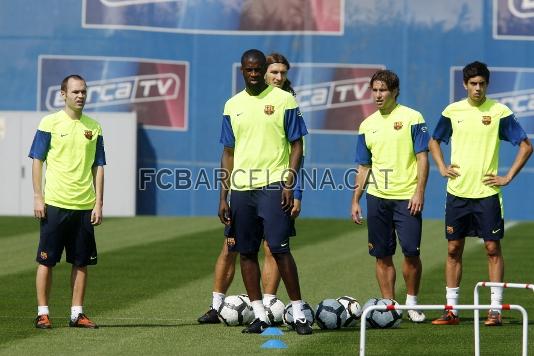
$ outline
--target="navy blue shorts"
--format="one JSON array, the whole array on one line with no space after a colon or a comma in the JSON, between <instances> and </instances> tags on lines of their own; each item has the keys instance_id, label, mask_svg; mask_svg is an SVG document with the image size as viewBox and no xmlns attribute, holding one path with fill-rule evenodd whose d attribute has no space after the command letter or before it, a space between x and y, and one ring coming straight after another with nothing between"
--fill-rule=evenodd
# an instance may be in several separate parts
<instances>
[{"instance_id":1,"label":"navy blue shorts","mask_svg":"<svg viewBox=\"0 0 534 356\"><path fill-rule=\"evenodd\" d=\"M95 265L97 262L97 252L93 226L91 223L91 210L72 210L55 207L56 206L46 205L46 218L40 220L40 238L36 261L43 265L51 267L55 266L60 259L64 248L66 252L66 261L76 266L82 267L89 265Z\"/></svg>"},{"instance_id":2,"label":"navy blue shorts","mask_svg":"<svg viewBox=\"0 0 534 356\"><path fill-rule=\"evenodd\" d=\"M465 238L467 236L477 236L485 240L501 240L504 236L504 223L502 211L502 201L499 193L485 198L463 198L447 193L445 224L445 235L448 240L457 240Z\"/></svg>"},{"instance_id":3,"label":"navy blue shorts","mask_svg":"<svg viewBox=\"0 0 534 356\"><path fill-rule=\"evenodd\" d=\"M242 253L257 253L261 244L263 238L266 240L272 253L284 253L289 251L289 239L294 229L294 223L290 216L289 212L284 212L281 207L282 195L282 188L280 183L274 183L266 187L245 191L232 191L230 198L231 214L232 223L229 231L234 233L236 243L230 250Z\"/></svg>"},{"instance_id":4,"label":"navy blue shorts","mask_svg":"<svg viewBox=\"0 0 534 356\"><path fill-rule=\"evenodd\" d=\"M395 255L397 236L403 252L404 256L419 256L422 231L422 219L421 214L411 215L409 209L407 208L409 200L397 200L380 198L366 193L367 203L368 238L369 254L375 257L380 258Z\"/></svg>"}]
</instances>

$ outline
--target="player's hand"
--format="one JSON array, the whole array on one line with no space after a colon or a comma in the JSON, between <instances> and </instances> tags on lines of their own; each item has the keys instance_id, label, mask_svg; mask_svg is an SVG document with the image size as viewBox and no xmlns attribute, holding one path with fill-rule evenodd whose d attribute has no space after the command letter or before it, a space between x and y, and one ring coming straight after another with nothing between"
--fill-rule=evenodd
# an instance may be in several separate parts
<instances>
[{"instance_id":1,"label":"player's hand","mask_svg":"<svg viewBox=\"0 0 534 356\"><path fill-rule=\"evenodd\" d=\"M91 224L95 226L101 225L103 217L102 214L102 208L98 206L95 206L92 211L91 214Z\"/></svg>"},{"instance_id":2,"label":"player's hand","mask_svg":"<svg viewBox=\"0 0 534 356\"><path fill-rule=\"evenodd\" d=\"M360 204L357 202L353 202L352 205L351 213L352 219L355 223L359 225L363 224L363 218Z\"/></svg>"},{"instance_id":3,"label":"player's hand","mask_svg":"<svg viewBox=\"0 0 534 356\"><path fill-rule=\"evenodd\" d=\"M291 211L290 215L292 219L296 219L299 215L301 211L301 201L298 199L294 199L293 203L294 203L293 207L291 210Z\"/></svg>"},{"instance_id":4,"label":"player's hand","mask_svg":"<svg viewBox=\"0 0 534 356\"><path fill-rule=\"evenodd\" d=\"M510 178L495 175L493 174L486 174L484 178L483 179L483 183L488 186L505 186L509 184L511 180Z\"/></svg>"},{"instance_id":5,"label":"player's hand","mask_svg":"<svg viewBox=\"0 0 534 356\"><path fill-rule=\"evenodd\" d=\"M407 209L409 209L411 215L415 215L421 213L423 209L424 201L424 196L422 193L418 193L416 192L409 201L408 204Z\"/></svg>"},{"instance_id":6,"label":"player's hand","mask_svg":"<svg viewBox=\"0 0 534 356\"><path fill-rule=\"evenodd\" d=\"M281 203L282 207L282 210L287 213L290 213L292 209L294 204L293 191L292 189L283 188L282 191L282 199Z\"/></svg>"},{"instance_id":7,"label":"player's hand","mask_svg":"<svg viewBox=\"0 0 534 356\"><path fill-rule=\"evenodd\" d=\"M456 168L460 168L459 166L455 164L451 164L443 169L440 169L440 174L444 177L453 179L459 176L460 176L460 174L456 169Z\"/></svg>"},{"instance_id":8,"label":"player's hand","mask_svg":"<svg viewBox=\"0 0 534 356\"><path fill-rule=\"evenodd\" d=\"M226 225L230 225L231 221L231 217L230 219L231 213L230 208L227 201L225 200L221 200L219 206L218 215L221 222L222 223Z\"/></svg>"},{"instance_id":9,"label":"player's hand","mask_svg":"<svg viewBox=\"0 0 534 356\"><path fill-rule=\"evenodd\" d=\"M46 207L44 203L44 199L42 195L38 195L34 196L34 216L38 219L44 219L46 216Z\"/></svg>"}]
</instances>

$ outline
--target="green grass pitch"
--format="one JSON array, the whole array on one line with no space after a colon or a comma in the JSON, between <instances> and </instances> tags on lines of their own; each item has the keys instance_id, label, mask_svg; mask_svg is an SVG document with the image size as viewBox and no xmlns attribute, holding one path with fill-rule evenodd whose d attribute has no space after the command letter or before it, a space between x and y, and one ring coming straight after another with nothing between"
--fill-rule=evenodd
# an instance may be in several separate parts
<instances>
[{"instance_id":1,"label":"green grass pitch","mask_svg":"<svg viewBox=\"0 0 534 356\"><path fill-rule=\"evenodd\" d=\"M101 326L98 330L70 329L67 324L70 308L68 279L71 266L63 262L56 266L50 306L53 330L36 330L33 325L36 309L34 282L35 278L35 253L38 240L38 222L31 218L0 217L0 354L11 355L45 353L50 355L105 354L249 355L253 354L324 355L355 355L359 349L359 327L326 332L314 327L314 335L299 336L285 330L280 339L288 345L288 349L266 350L259 347L268 339L262 336L241 334L241 327L227 327L220 325L197 325L196 318L208 309L211 299L213 265L222 245L222 227L216 218L179 218L145 217L108 219L96 230L100 264L90 268L85 310L91 318ZM323 299L347 295L355 297L362 304L371 297L379 295L374 273L374 260L367 253L366 229L355 225L348 220L298 219L297 226L299 235L291 240L293 254L298 264L303 298L315 307ZM416 325L405 319L397 330L369 330L367 334L367 355L472 355L474 350L472 312L463 311L460 326L433 327L429 321ZM423 304L444 304L444 263L446 252L442 221L425 220L423 233L422 256L424 271L419 301ZM533 235L534 223L521 223L509 229L503 242L506 268L506 282L534 283ZM518 312L505 310L502 328L481 328L481 353L488 355L519 355L521 348L521 318ZM469 239L465 249L461 304L472 304L473 288L476 281L487 280L487 264L483 246L477 239ZM529 313L529 352L534 352L534 293L526 290L505 290L505 303L524 305ZM405 292L397 255L397 299L403 304ZM246 293L238 271L229 294ZM481 303L489 303L489 290L481 289ZM282 286L278 296L285 302L289 300ZM429 311L426 316L431 319L439 315L440 311Z\"/></svg>"}]
</instances>

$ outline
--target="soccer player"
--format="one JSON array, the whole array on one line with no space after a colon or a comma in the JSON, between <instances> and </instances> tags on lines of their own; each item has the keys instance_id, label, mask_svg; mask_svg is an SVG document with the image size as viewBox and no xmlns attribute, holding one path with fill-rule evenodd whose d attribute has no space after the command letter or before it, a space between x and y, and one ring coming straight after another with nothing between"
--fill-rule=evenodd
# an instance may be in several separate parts
<instances>
[{"instance_id":1,"label":"soccer player","mask_svg":"<svg viewBox=\"0 0 534 356\"><path fill-rule=\"evenodd\" d=\"M360 126L357 144L356 160L358 171L352 204L352 218L355 223L362 224L362 210L359 201L367 184L368 253L376 258L376 276L383 298L395 298L396 272L392 257L396 248L396 239L398 238L404 255L403 274L407 289L406 304L413 305L414 309L408 311L409 319L416 323L424 322L425 314L415 309L422 271L420 256L420 247L422 228L422 213L424 202L424 195L428 174L428 145L429 137L424 119L419 112L397 103L399 92L399 77L390 70L380 70L373 75L370 82L373 98L378 110L363 121Z\"/></svg>"},{"instance_id":2,"label":"soccer player","mask_svg":"<svg viewBox=\"0 0 534 356\"><path fill-rule=\"evenodd\" d=\"M462 271L462 257L466 236L477 236L483 239L488 259L489 281L502 283L504 274L504 264L500 242L504 235L504 224L500 187L508 185L526 163L532 152L532 145L510 109L504 105L486 97L486 92L489 84L490 72L484 63L476 61L463 67L463 83L467 93L467 98L449 105L444 109L430 141L429 147L441 175L448 179L445 219L445 236L448 241L448 254L446 262L446 297L448 306L458 304ZM505 176L498 176L499 145L502 139L520 147L513 163ZM431 323L437 325L455 325L459 323L458 311L454 309L445 311L443 315ZM495 309L489 311L485 326L502 326L500 311ZM491 306L502 305L503 289L499 287L491 287ZM440 142L451 143L451 164L447 165L444 161Z\"/></svg>"},{"instance_id":3,"label":"soccer player","mask_svg":"<svg viewBox=\"0 0 534 356\"><path fill-rule=\"evenodd\" d=\"M65 102L64 109L44 117L40 123L28 156L33 159L32 174L34 197L34 215L40 222L40 238L36 260L38 264L36 276L36 287L38 307L38 315L35 321L35 328L48 329L52 327L49 316L49 298L52 281L52 269L61 258L62 252L66 249L66 261L72 265L71 275L72 301L69 327L98 328L84 313L83 306L89 265L95 265L97 261L97 253L94 232L94 227L102 222L102 215L105 154L101 126L94 120L82 113L87 95L86 81L80 75L70 75L61 82L61 95ZM46 165L44 195L42 187L42 174L44 161Z\"/></svg>"},{"instance_id":4,"label":"soccer player","mask_svg":"<svg viewBox=\"0 0 534 356\"><path fill-rule=\"evenodd\" d=\"M267 242L283 280L294 310L295 328L298 334L311 334L312 330L304 315L297 268L289 247L289 237L291 233L291 210L294 203L293 188L303 152L302 137L308 133L294 96L283 90L265 83L266 59L262 52L255 49L245 51L241 58L241 68L246 88L228 100L225 104L220 141L224 146L220 167L228 173L221 188L218 216L223 224L231 225L235 238L235 245L230 248L240 253L241 274L254 311L255 320L242 331L246 333L261 333L269 326L262 300L260 284L260 271L257 253L263 237ZM227 200L231 182L232 193L230 199L231 210Z\"/></svg>"},{"instance_id":5,"label":"soccer player","mask_svg":"<svg viewBox=\"0 0 534 356\"><path fill-rule=\"evenodd\" d=\"M228 249L228 244L232 244L234 240L230 233L229 226L225 231L225 236L227 236L216 262L214 277L214 288L212 294L212 303L210 309L204 314L198 318L198 322L202 324L211 324L220 323L217 313L218 308L222 303L231 284L235 273L235 264L237 253ZM295 96L296 95L287 76L288 71L290 67L289 61L282 55L278 53L272 53L266 57L267 67L265 78L267 84L280 88L290 93ZM280 283L281 277L277 265L266 241L264 240L263 244L265 256L262 271L261 281L263 290L263 302L266 306L275 298ZM300 213L301 209L302 191L297 181L294 192L294 204L291 211L292 225ZM292 226L292 236L297 235Z\"/></svg>"}]
</instances>

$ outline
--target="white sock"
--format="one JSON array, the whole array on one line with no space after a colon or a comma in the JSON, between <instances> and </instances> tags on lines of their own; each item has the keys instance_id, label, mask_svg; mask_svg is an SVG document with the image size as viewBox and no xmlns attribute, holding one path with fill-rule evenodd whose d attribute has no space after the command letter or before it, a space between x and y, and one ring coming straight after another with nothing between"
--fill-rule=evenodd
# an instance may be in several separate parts
<instances>
[{"instance_id":1,"label":"white sock","mask_svg":"<svg viewBox=\"0 0 534 356\"><path fill-rule=\"evenodd\" d=\"M72 321L76 320L79 314L82 313L83 313L83 307L81 306L72 306L71 309L71 319Z\"/></svg>"},{"instance_id":2,"label":"white sock","mask_svg":"<svg viewBox=\"0 0 534 356\"><path fill-rule=\"evenodd\" d=\"M267 318L264 306L262 302L262 300L254 300L256 301L251 301L251 304L254 312L255 318L259 319L264 322L269 323L267 319Z\"/></svg>"},{"instance_id":3,"label":"white sock","mask_svg":"<svg viewBox=\"0 0 534 356\"><path fill-rule=\"evenodd\" d=\"M299 320L306 320L305 316L302 310L303 305L303 301L302 300L299 300L295 301L291 301L293 312L293 317L294 321Z\"/></svg>"},{"instance_id":4,"label":"white sock","mask_svg":"<svg viewBox=\"0 0 534 356\"><path fill-rule=\"evenodd\" d=\"M417 296L415 295L411 295L407 294L406 297L406 305L417 305Z\"/></svg>"},{"instance_id":5,"label":"white sock","mask_svg":"<svg viewBox=\"0 0 534 356\"><path fill-rule=\"evenodd\" d=\"M223 303L225 296L225 294L216 292L212 292L212 308L216 310L218 310L222 303Z\"/></svg>"},{"instance_id":6,"label":"white sock","mask_svg":"<svg viewBox=\"0 0 534 356\"><path fill-rule=\"evenodd\" d=\"M276 298L276 295L270 294L264 294L263 299L263 304L265 305L269 305L269 304L272 300Z\"/></svg>"},{"instance_id":7,"label":"white sock","mask_svg":"<svg viewBox=\"0 0 534 356\"><path fill-rule=\"evenodd\" d=\"M447 287L446 288L446 293L447 305L457 305L459 300L459 297L460 287L451 288ZM456 315L458 315L458 311L454 309L450 310Z\"/></svg>"},{"instance_id":8,"label":"white sock","mask_svg":"<svg viewBox=\"0 0 534 356\"><path fill-rule=\"evenodd\" d=\"M38 306L38 316L45 315L49 315L49 307L47 306Z\"/></svg>"},{"instance_id":9,"label":"white sock","mask_svg":"<svg viewBox=\"0 0 534 356\"><path fill-rule=\"evenodd\" d=\"M491 306L498 306L502 305L503 295L503 287L490 287L491 291ZM495 309L493 309L500 313L501 313L501 310Z\"/></svg>"}]
</instances>

